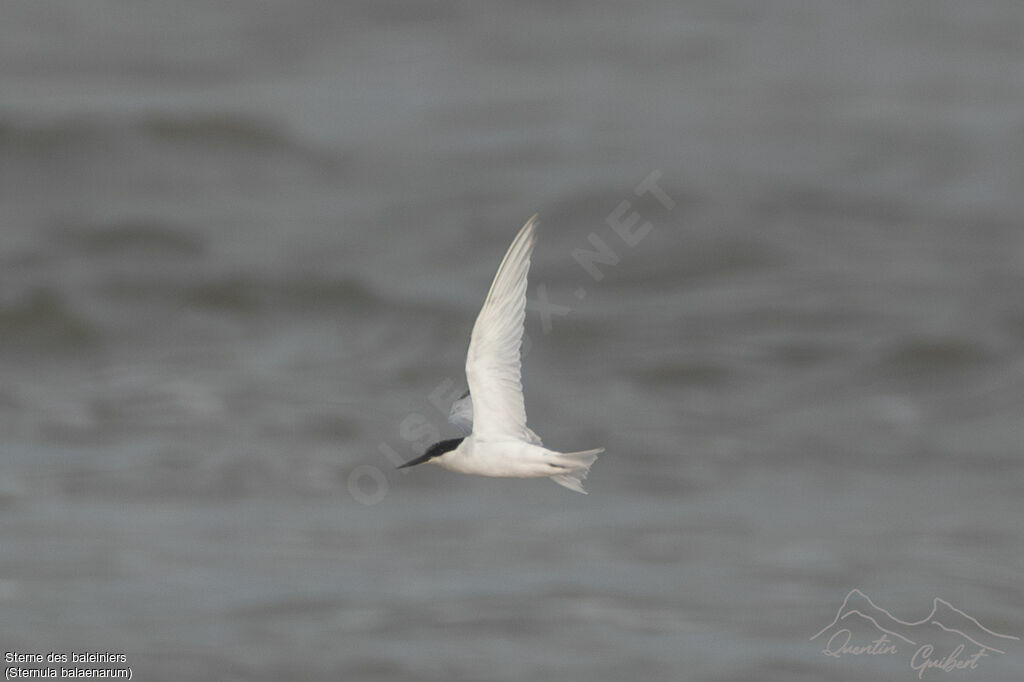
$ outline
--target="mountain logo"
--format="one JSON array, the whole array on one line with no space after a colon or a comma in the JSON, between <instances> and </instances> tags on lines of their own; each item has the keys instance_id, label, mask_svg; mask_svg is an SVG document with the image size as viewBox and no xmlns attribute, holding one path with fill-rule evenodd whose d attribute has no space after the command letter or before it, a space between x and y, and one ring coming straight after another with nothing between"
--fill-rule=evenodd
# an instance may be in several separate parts
<instances>
[{"instance_id":1,"label":"mountain logo","mask_svg":"<svg viewBox=\"0 0 1024 682\"><path fill-rule=\"evenodd\" d=\"M918 621L903 621L877 605L862 590L854 589L847 594L832 621L809 639L825 644L821 654L834 658L849 656L890 656L905 658L921 680L927 672L953 672L977 669L984 657L1004 655L1013 642L1019 641L1018 637L999 633L982 625L979 621L943 599L935 598L929 615Z\"/></svg>"}]
</instances>

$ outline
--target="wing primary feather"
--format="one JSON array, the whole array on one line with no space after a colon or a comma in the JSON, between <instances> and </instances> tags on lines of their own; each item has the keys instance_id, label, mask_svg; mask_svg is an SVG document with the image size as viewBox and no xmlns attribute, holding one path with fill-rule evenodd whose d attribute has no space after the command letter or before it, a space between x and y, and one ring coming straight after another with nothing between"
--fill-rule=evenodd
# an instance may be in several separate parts
<instances>
[{"instance_id":1,"label":"wing primary feather","mask_svg":"<svg viewBox=\"0 0 1024 682\"><path fill-rule=\"evenodd\" d=\"M491 300L496 287L508 265L516 259L520 258L524 251L528 260L536 240L535 230L539 214L535 213L523 226L506 253L493 279L484 303L484 309Z\"/></svg>"}]
</instances>

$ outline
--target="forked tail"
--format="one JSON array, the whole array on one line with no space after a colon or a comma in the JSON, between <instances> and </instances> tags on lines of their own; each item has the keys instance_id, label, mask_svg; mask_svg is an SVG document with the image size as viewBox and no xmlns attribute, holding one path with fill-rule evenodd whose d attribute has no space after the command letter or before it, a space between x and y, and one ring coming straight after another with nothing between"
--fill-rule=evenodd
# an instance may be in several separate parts
<instances>
[{"instance_id":1,"label":"forked tail","mask_svg":"<svg viewBox=\"0 0 1024 682\"><path fill-rule=\"evenodd\" d=\"M551 476L551 480L564 487L583 494L587 494L582 483L586 478L592 464L596 461L598 454L604 452L605 448L598 448L589 450L567 453L560 453L559 462L566 465L570 469L567 473Z\"/></svg>"}]
</instances>

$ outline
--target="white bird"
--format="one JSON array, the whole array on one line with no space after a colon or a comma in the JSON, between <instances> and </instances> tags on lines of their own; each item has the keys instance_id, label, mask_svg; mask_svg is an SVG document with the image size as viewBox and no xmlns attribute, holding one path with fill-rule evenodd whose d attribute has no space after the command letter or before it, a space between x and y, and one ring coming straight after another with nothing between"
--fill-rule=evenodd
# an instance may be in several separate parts
<instances>
[{"instance_id":1,"label":"white bird","mask_svg":"<svg viewBox=\"0 0 1024 682\"><path fill-rule=\"evenodd\" d=\"M524 328L527 281L530 259L536 240L537 215L534 215L521 229L504 256L472 331L465 369L470 390L452 405L449 420L468 433L467 437L444 440L430 446L424 454L398 467L403 468L430 462L454 472L494 477L534 478L547 477L566 488L586 494L582 484L602 448L566 453L545 448L537 434L527 427L521 380L520 349Z\"/></svg>"}]
</instances>

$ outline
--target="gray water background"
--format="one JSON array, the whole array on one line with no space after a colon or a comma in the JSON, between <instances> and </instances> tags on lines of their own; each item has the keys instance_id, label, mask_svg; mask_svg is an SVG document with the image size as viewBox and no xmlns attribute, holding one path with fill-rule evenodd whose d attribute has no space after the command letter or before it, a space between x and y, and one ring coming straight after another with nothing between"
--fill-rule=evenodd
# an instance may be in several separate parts
<instances>
[{"instance_id":1,"label":"gray water background","mask_svg":"<svg viewBox=\"0 0 1024 682\"><path fill-rule=\"evenodd\" d=\"M914 679L902 662L825 658L809 637L827 624L852 587L906 620L922 619L940 596L997 631L1024 636L1024 6L1017 2L359 3L113 3L4 2L0 18L0 649L21 651L90 650L124 652L139 679L548 680L781 680ZM572 310L549 321L532 310L524 378L530 425L555 449L606 447L581 497L549 482L464 478L429 466L396 473L387 451L411 458L433 434L455 435L428 396L459 391L470 326L502 253L521 224L537 210L543 219L529 295ZM624 200L653 227L630 248L606 221ZM597 281L571 255L600 238L620 260ZM1024 645L975 670L971 679L1020 679ZM654 170L674 207L633 189Z\"/></svg>"}]
</instances>

